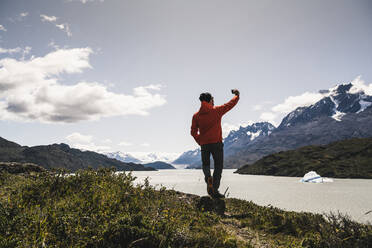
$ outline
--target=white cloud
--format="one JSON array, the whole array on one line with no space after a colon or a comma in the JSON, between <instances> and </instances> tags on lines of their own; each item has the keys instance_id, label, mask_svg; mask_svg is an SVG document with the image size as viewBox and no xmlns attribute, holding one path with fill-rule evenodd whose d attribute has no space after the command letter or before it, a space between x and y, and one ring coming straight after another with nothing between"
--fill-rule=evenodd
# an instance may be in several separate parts
<instances>
[{"instance_id":1,"label":"white cloud","mask_svg":"<svg viewBox=\"0 0 372 248\"><path fill-rule=\"evenodd\" d=\"M72 33L71 33L69 25L66 23L62 24L57 24L56 27L57 27L65 32L66 32L66 33L69 37L72 36Z\"/></svg>"},{"instance_id":2,"label":"white cloud","mask_svg":"<svg viewBox=\"0 0 372 248\"><path fill-rule=\"evenodd\" d=\"M0 46L0 54L2 53L6 53L10 54L17 53L21 52L23 50L19 47L13 48L12 49L8 49L2 48Z\"/></svg>"},{"instance_id":3,"label":"white cloud","mask_svg":"<svg viewBox=\"0 0 372 248\"><path fill-rule=\"evenodd\" d=\"M320 100L324 97L324 95L320 93L316 93L306 92L301 95L297 96L289 96L289 97L285 99L284 103L279 104L273 107L272 111L280 113L288 113L294 110L298 107L310 106Z\"/></svg>"},{"instance_id":4,"label":"white cloud","mask_svg":"<svg viewBox=\"0 0 372 248\"><path fill-rule=\"evenodd\" d=\"M89 135L84 135L77 132L74 132L66 137L67 140L71 143L88 143L92 142L93 138L93 136Z\"/></svg>"},{"instance_id":5,"label":"white cloud","mask_svg":"<svg viewBox=\"0 0 372 248\"><path fill-rule=\"evenodd\" d=\"M123 141L118 144L120 146L132 146L132 144L128 142Z\"/></svg>"},{"instance_id":6,"label":"white cloud","mask_svg":"<svg viewBox=\"0 0 372 248\"><path fill-rule=\"evenodd\" d=\"M281 120L284 116L285 115L299 107L309 106L313 104L322 99L325 95L320 93L316 93L306 92L302 94L297 96L290 96L285 99L283 103L278 104L271 108L271 111L268 111L261 113L260 118L261 120L269 122L276 126Z\"/></svg>"},{"instance_id":7,"label":"white cloud","mask_svg":"<svg viewBox=\"0 0 372 248\"><path fill-rule=\"evenodd\" d=\"M20 59L24 60L26 55L30 53L32 49L30 46L26 46L22 51L22 58Z\"/></svg>"},{"instance_id":8,"label":"white cloud","mask_svg":"<svg viewBox=\"0 0 372 248\"><path fill-rule=\"evenodd\" d=\"M32 48L28 46L27 46L24 48L18 47L9 49L1 48L0 46L0 54L2 53L11 54L18 53L22 53L22 58L20 59L24 60L26 55L29 54Z\"/></svg>"},{"instance_id":9,"label":"white cloud","mask_svg":"<svg viewBox=\"0 0 372 248\"><path fill-rule=\"evenodd\" d=\"M96 145L95 143L91 143L87 144L69 144L71 147L85 151L90 151L102 153L100 152L111 152L113 151L111 147L109 146Z\"/></svg>"},{"instance_id":10,"label":"white cloud","mask_svg":"<svg viewBox=\"0 0 372 248\"><path fill-rule=\"evenodd\" d=\"M14 18L11 17L7 19L12 22L17 22L17 21L19 22L24 20L22 19L24 19L28 16L28 12L23 12L21 13Z\"/></svg>"},{"instance_id":11,"label":"white cloud","mask_svg":"<svg viewBox=\"0 0 372 248\"><path fill-rule=\"evenodd\" d=\"M42 21L45 22L45 21L48 22L56 22L58 18L55 16L49 16L42 14L40 16Z\"/></svg>"},{"instance_id":12,"label":"white cloud","mask_svg":"<svg viewBox=\"0 0 372 248\"><path fill-rule=\"evenodd\" d=\"M97 120L103 117L130 115L148 115L148 111L153 108L164 105L166 102L164 96L151 92L160 89L159 85L140 86L134 89L134 93L131 95L120 94L109 91L106 86L97 82L81 82L67 85L59 83L59 79L63 73L81 73L84 69L91 68L89 61L89 56L93 51L89 48L77 48L73 49L60 49L52 52L42 57L38 57L27 60L18 60L11 58L5 58L0 60L0 119L6 119L24 121L57 122L63 122L67 123L76 122L83 120Z\"/></svg>"},{"instance_id":13,"label":"white cloud","mask_svg":"<svg viewBox=\"0 0 372 248\"><path fill-rule=\"evenodd\" d=\"M7 30L4 26L0 24L0 31L7 31Z\"/></svg>"},{"instance_id":14,"label":"white cloud","mask_svg":"<svg viewBox=\"0 0 372 248\"><path fill-rule=\"evenodd\" d=\"M142 143L141 146L148 147L151 145L148 143Z\"/></svg>"},{"instance_id":15,"label":"white cloud","mask_svg":"<svg viewBox=\"0 0 372 248\"><path fill-rule=\"evenodd\" d=\"M252 110L257 111L259 111L265 108L265 106L270 105L268 104L272 104L272 102L270 101L265 101L258 104L254 105L253 104Z\"/></svg>"},{"instance_id":16,"label":"white cloud","mask_svg":"<svg viewBox=\"0 0 372 248\"><path fill-rule=\"evenodd\" d=\"M50 41L52 42L49 42L48 46L54 48L56 50L57 50L61 47L60 46L56 44L54 40Z\"/></svg>"},{"instance_id":17,"label":"white cloud","mask_svg":"<svg viewBox=\"0 0 372 248\"><path fill-rule=\"evenodd\" d=\"M23 12L21 13L14 18L11 17L7 19L10 21L13 22L13 23L18 21L19 22L24 20L29 14L28 12Z\"/></svg>"},{"instance_id":18,"label":"white cloud","mask_svg":"<svg viewBox=\"0 0 372 248\"><path fill-rule=\"evenodd\" d=\"M357 78L352 81L353 86L350 88L349 92L353 94L364 91L365 94L372 96L372 84L367 85L361 78L361 76L358 76Z\"/></svg>"},{"instance_id":19,"label":"white cloud","mask_svg":"<svg viewBox=\"0 0 372 248\"><path fill-rule=\"evenodd\" d=\"M76 132L74 132L66 137L67 142L71 147L76 148L82 150L86 150L98 152L112 151L111 147L110 146L102 145L96 145L94 141L93 142L94 138L92 135L84 135L80 133Z\"/></svg>"},{"instance_id":20,"label":"white cloud","mask_svg":"<svg viewBox=\"0 0 372 248\"><path fill-rule=\"evenodd\" d=\"M260 115L260 119L264 121L268 122L276 126L277 124L277 120L279 115L278 113L268 112L264 112Z\"/></svg>"},{"instance_id":21,"label":"white cloud","mask_svg":"<svg viewBox=\"0 0 372 248\"><path fill-rule=\"evenodd\" d=\"M55 24L55 26L66 33L69 37L73 35L72 34L70 30L70 27L68 23L64 23L60 24ZM45 22L49 22L54 23L56 22L58 18L55 16L48 16L43 14L41 15L40 16L42 21Z\"/></svg>"}]
</instances>

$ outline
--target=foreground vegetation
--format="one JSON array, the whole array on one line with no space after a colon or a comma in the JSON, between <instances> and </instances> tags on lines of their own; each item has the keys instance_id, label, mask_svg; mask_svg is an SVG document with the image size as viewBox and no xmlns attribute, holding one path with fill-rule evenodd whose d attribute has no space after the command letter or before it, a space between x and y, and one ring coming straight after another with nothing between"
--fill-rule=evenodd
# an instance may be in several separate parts
<instances>
[{"instance_id":1,"label":"foreground vegetation","mask_svg":"<svg viewBox=\"0 0 372 248\"><path fill-rule=\"evenodd\" d=\"M273 207L261 207L251 202L234 199L226 199L226 215L220 216L215 213L202 211L196 207L199 197L165 189L155 190L147 181L142 185L133 185L134 178L130 173L116 174L110 169L80 170L73 176L68 176L62 170L56 174L45 172L18 174L0 173L0 247L372 247L372 227L354 222L346 217L331 215L325 218L320 215L307 213L286 212Z\"/></svg>"},{"instance_id":2,"label":"foreground vegetation","mask_svg":"<svg viewBox=\"0 0 372 248\"><path fill-rule=\"evenodd\" d=\"M355 138L336 142L323 146L307 146L294 150L276 153L265 157L252 164L246 165L237 170L237 173L243 174L286 176L294 176L301 177L310 171L315 171L320 175L325 177L344 178L359 178L372 179L372 138Z\"/></svg>"}]
</instances>

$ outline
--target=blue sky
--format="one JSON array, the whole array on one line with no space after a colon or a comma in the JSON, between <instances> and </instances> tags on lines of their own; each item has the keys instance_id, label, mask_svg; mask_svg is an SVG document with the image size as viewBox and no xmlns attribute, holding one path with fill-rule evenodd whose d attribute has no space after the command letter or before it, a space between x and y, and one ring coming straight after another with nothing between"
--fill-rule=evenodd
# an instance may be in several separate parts
<instances>
[{"instance_id":1,"label":"blue sky","mask_svg":"<svg viewBox=\"0 0 372 248\"><path fill-rule=\"evenodd\" d=\"M290 0L277 1L215 0L196 1L164 0L153 1L147 0L94 0L90 1L70 0L0 0L0 136L24 145L38 145L64 142L74 146L90 149L148 152L181 152L198 147L190 135L191 116L198 110L200 104L198 97L201 92L208 91L214 95L216 104L222 104L232 97L229 89L238 88L241 92L241 99L238 105L223 118L225 132L242 124L266 120L278 124L283 116L297 106L310 104L318 99L318 90L330 88L340 83L349 82L360 76L367 86L372 80L372 2L368 0L345 1L339 0L306 1Z\"/></svg>"}]
</instances>

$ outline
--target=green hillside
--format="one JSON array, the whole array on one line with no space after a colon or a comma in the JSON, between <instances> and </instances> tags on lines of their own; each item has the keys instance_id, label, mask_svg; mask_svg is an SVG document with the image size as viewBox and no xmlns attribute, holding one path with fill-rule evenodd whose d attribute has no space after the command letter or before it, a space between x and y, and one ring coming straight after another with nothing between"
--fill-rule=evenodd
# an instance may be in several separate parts
<instances>
[{"instance_id":1,"label":"green hillside","mask_svg":"<svg viewBox=\"0 0 372 248\"><path fill-rule=\"evenodd\" d=\"M175 167L168 163L160 161L154 161L156 162L146 163L148 164L143 164L144 167L148 168L150 167L158 170L161 169L176 169Z\"/></svg>"},{"instance_id":2,"label":"green hillside","mask_svg":"<svg viewBox=\"0 0 372 248\"><path fill-rule=\"evenodd\" d=\"M224 215L218 215L213 212L207 212L196 206L201 197L165 189L155 190L147 181L142 185L134 185L134 177L129 173L115 174L112 170L106 169L94 170L78 170L75 175L70 176L61 171L56 174L45 172L38 173L33 170L29 173L11 174L3 170L0 174L0 247L145 247L149 248L162 247L301 247L370 247L372 243L372 226L353 222L348 217L331 215L324 217L318 214L289 212L272 207L262 207L248 201L233 199L226 199L226 210Z\"/></svg>"},{"instance_id":3,"label":"green hillside","mask_svg":"<svg viewBox=\"0 0 372 248\"><path fill-rule=\"evenodd\" d=\"M308 171L315 171L320 175L324 177L345 178L361 178L372 179L372 138L366 138L358 139L356 138L335 142L325 146L307 146L294 150L276 153L265 157L252 164L245 165L235 172L241 174L266 175L303 177Z\"/></svg>"}]
</instances>

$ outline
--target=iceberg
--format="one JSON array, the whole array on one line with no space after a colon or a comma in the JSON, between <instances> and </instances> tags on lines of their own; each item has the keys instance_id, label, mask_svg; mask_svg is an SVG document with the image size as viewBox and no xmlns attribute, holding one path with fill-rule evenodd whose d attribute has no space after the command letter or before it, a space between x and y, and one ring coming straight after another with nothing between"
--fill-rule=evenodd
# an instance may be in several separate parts
<instances>
[{"instance_id":1,"label":"iceberg","mask_svg":"<svg viewBox=\"0 0 372 248\"><path fill-rule=\"evenodd\" d=\"M333 180L329 178L324 178L322 177L314 171L309 171L311 172L306 173L302 179L301 178L300 182L305 182L318 183L329 182L333 182Z\"/></svg>"}]
</instances>

